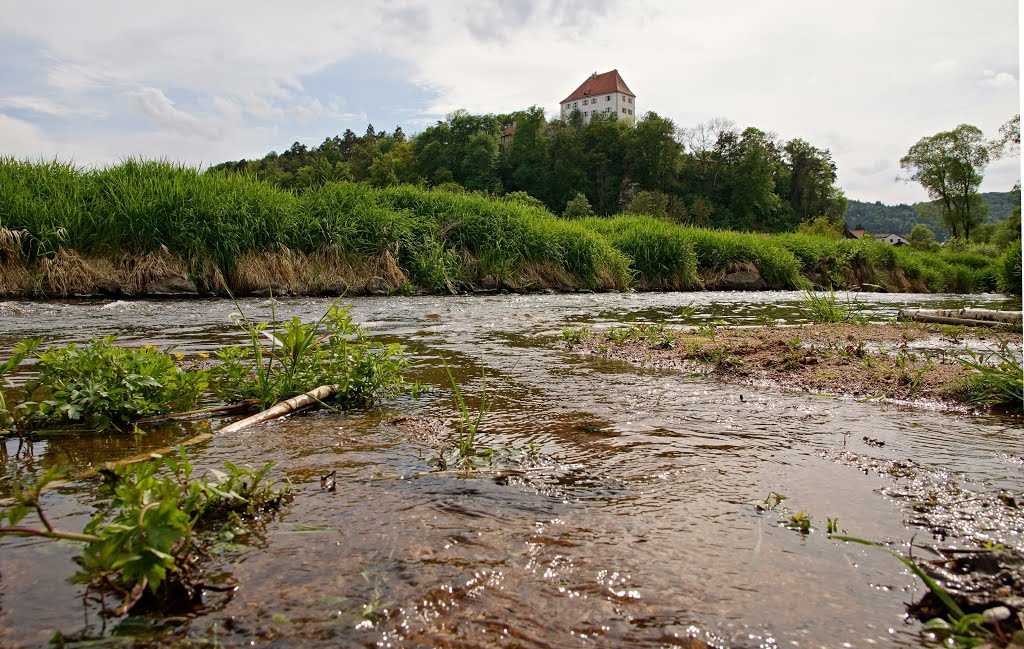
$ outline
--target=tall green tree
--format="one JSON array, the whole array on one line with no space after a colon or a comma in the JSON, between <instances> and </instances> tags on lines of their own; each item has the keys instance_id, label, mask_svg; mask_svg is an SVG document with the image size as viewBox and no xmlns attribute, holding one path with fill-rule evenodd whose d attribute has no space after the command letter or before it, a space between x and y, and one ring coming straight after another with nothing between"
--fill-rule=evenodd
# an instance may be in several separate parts
<instances>
[{"instance_id":1,"label":"tall green tree","mask_svg":"<svg viewBox=\"0 0 1024 649\"><path fill-rule=\"evenodd\" d=\"M829 151L820 149L801 139L792 139L786 143L783 149L789 168L786 197L795 217L801 221L807 221L815 217L824 216L831 222L842 225L846 209L846 201L841 189L836 187L837 169Z\"/></svg>"},{"instance_id":2,"label":"tall green tree","mask_svg":"<svg viewBox=\"0 0 1024 649\"><path fill-rule=\"evenodd\" d=\"M983 172L990 159L990 152L981 130L972 125L962 124L953 129L920 139L900 161L901 166L909 175L908 180L919 183L936 203L940 219L953 237L962 237L969 241L972 227L982 222L984 215L983 204L978 192L983 176Z\"/></svg>"}]
</instances>

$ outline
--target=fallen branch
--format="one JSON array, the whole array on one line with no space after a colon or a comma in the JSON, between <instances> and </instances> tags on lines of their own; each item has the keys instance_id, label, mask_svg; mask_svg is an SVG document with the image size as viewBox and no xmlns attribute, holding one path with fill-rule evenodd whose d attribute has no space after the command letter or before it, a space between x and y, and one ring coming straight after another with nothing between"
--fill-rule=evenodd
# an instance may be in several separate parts
<instances>
[{"instance_id":1,"label":"fallen branch","mask_svg":"<svg viewBox=\"0 0 1024 649\"><path fill-rule=\"evenodd\" d=\"M218 433L231 433L261 423L282 417L302 408L314 405L322 405L323 401L334 395L338 389L338 385L324 385L276 404L270 408L245 419L235 422L219 429Z\"/></svg>"},{"instance_id":2,"label":"fallen branch","mask_svg":"<svg viewBox=\"0 0 1024 649\"><path fill-rule=\"evenodd\" d=\"M89 543L100 541L99 537L93 535L70 532L65 532L57 530L43 530L25 527L14 526L12 527L0 527L0 535L25 536L43 537L53 539L60 539L77 541Z\"/></svg>"},{"instance_id":3,"label":"fallen branch","mask_svg":"<svg viewBox=\"0 0 1024 649\"><path fill-rule=\"evenodd\" d=\"M137 424L153 423L173 419L184 419L196 417L206 417L221 413L232 412L239 410L249 410L254 409L258 402L255 400L247 400L240 403L206 408L182 412L156 416L138 420Z\"/></svg>"},{"instance_id":4,"label":"fallen branch","mask_svg":"<svg viewBox=\"0 0 1024 649\"><path fill-rule=\"evenodd\" d=\"M465 469L417 472L413 477L424 477L428 476L461 474L462 475L487 474L504 474L521 475L536 472L555 470L558 467L552 466L545 467L525 468L506 468L484 469Z\"/></svg>"},{"instance_id":5,"label":"fallen branch","mask_svg":"<svg viewBox=\"0 0 1024 649\"><path fill-rule=\"evenodd\" d=\"M985 309L901 309L898 314L898 319L932 323L967 326L980 326L993 327L1003 325L1020 325L1022 321L1022 312L989 310Z\"/></svg>"}]
</instances>

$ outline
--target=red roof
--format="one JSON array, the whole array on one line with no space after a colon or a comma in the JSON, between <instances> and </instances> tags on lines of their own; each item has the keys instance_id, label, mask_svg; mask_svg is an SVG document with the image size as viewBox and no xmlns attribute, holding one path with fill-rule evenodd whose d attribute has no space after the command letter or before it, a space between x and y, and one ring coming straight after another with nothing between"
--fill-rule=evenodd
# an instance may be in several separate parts
<instances>
[{"instance_id":1,"label":"red roof","mask_svg":"<svg viewBox=\"0 0 1024 649\"><path fill-rule=\"evenodd\" d=\"M608 94L618 92L635 97L635 94L631 92L616 69L608 72L600 74L593 74L571 94L565 99L561 103L577 100L584 97Z\"/></svg>"}]
</instances>

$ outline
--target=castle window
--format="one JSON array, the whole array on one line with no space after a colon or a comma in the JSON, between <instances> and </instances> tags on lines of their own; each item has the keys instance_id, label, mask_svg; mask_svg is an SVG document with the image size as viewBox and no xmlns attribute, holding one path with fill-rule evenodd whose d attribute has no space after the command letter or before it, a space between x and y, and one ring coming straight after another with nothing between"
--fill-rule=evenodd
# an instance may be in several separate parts
<instances>
[{"instance_id":1,"label":"castle window","mask_svg":"<svg viewBox=\"0 0 1024 649\"><path fill-rule=\"evenodd\" d=\"M584 110L583 115L585 118L588 114L588 112L586 111L585 112Z\"/></svg>"},{"instance_id":2,"label":"castle window","mask_svg":"<svg viewBox=\"0 0 1024 649\"><path fill-rule=\"evenodd\" d=\"M611 95L607 95L609 96L606 96L606 101L610 101L611 99Z\"/></svg>"},{"instance_id":3,"label":"castle window","mask_svg":"<svg viewBox=\"0 0 1024 649\"><path fill-rule=\"evenodd\" d=\"M573 105L573 107L574 109L578 107L578 102L574 102Z\"/></svg>"},{"instance_id":4,"label":"castle window","mask_svg":"<svg viewBox=\"0 0 1024 649\"><path fill-rule=\"evenodd\" d=\"M628 112L629 115L632 115L633 114L633 110L631 108Z\"/></svg>"},{"instance_id":5,"label":"castle window","mask_svg":"<svg viewBox=\"0 0 1024 649\"><path fill-rule=\"evenodd\" d=\"M622 113L625 114L626 114L627 110L624 106L622 109Z\"/></svg>"}]
</instances>

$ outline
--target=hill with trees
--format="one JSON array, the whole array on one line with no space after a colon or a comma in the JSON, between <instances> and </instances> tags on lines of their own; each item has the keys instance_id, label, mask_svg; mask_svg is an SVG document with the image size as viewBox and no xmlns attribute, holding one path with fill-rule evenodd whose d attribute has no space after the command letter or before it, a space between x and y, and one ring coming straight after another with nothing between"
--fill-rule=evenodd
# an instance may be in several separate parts
<instances>
[{"instance_id":1,"label":"hill with trees","mask_svg":"<svg viewBox=\"0 0 1024 649\"><path fill-rule=\"evenodd\" d=\"M683 130L670 120L650 111L632 127L618 121L614 115L593 117L587 124L576 114L568 120L547 120L541 107L513 113L474 115L458 110L410 139L398 128L390 134L371 127L360 137L349 129L313 148L297 143L280 155L274 151L261 159L226 162L210 168L209 173L252 173L283 188L303 192L331 181L351 180L381 187L406 183L432 187L461 188L496 196L525 193L558 215L572 205L570 213L605 216L628 211L666 218L677 223L747 231L774 232L792 231L800 222L822 215L841 227L847 199L836 185L836 166L829 152L798 138L787 140L753 127L739 128L729 120L718 119Z\"/></svg>"},{"instance_id":2,"label":"hill with trees","mask_svg":"<svg viewBox=\"0 0 1024 649\"><path fill-rule=\"evenodd\" d=\"M933 230L938 241L944 241L948 236L948 232L927 215L932 213L936 205L935 201L929 201L910 204L887 205L880 202L873 203L854 200L849 200L845 217L846 226L851 229L864 229L870 232L880 234L892 232L906 235L919 223L923 223ZM982 203L987 209L984 224L998 224L1021 208L1021 196L1019 190L1010 192L986 192L980 194ZM986 230L983 223L981 233L982 238Z\"/></svg>"}]
</instances>

